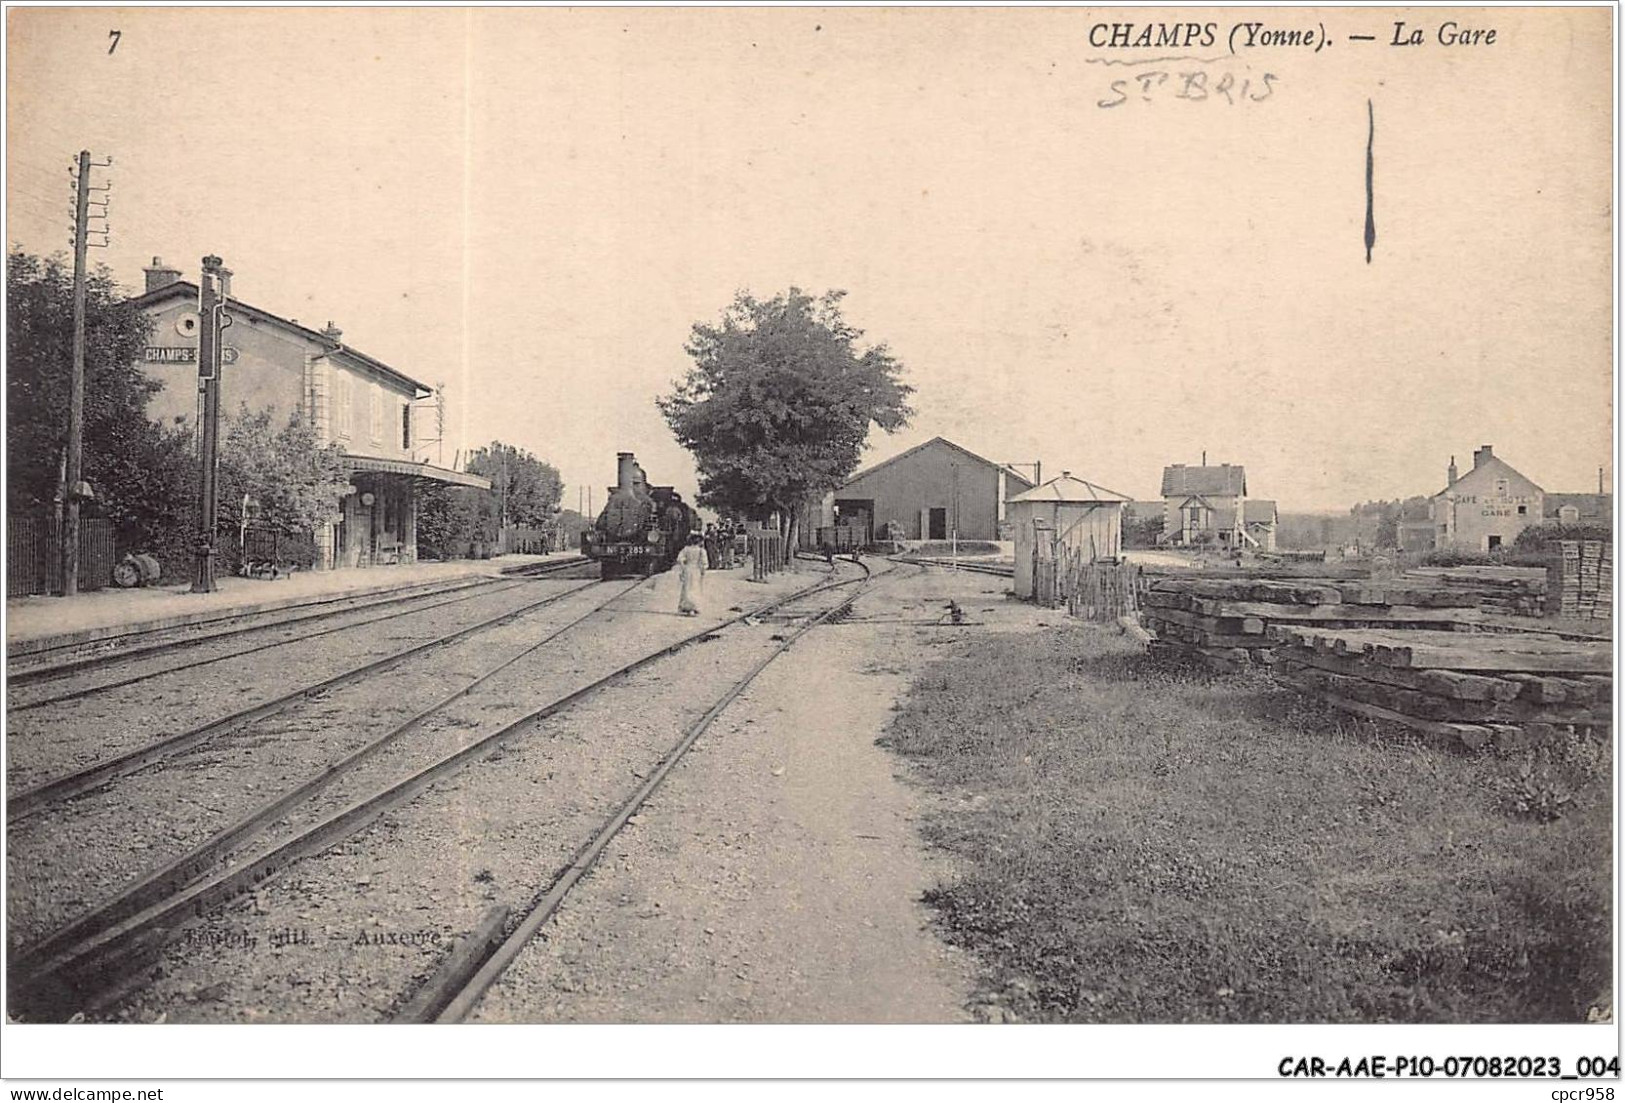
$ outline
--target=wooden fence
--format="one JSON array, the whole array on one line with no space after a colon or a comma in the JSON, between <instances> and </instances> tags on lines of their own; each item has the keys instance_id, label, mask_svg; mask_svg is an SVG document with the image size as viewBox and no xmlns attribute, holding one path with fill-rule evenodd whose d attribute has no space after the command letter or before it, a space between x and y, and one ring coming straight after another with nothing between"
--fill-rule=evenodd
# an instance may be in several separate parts
<instances>
[{"instance_id":1,"label":"wooden fence","mask_svg":"<svg viewBox=\"0 0 1625 1103\"><path fill-rule=\"evenodd\" d=\"M827 546L839 552L863 548L866 542L867 534L865 529L856 525L819 526L815 533L817 549Z\"/></svg>"},{"instance_id":2,"label":"wooden fence","mask_svg":"<svg viewBox=\"0 0 1625 1103\"><path fill-rule=\"evenodd\" d=\"M1053 608L1064 606L1071 615L1099 623L1110 623L1140 608L1139 594L1144 585L1142 569L1136 565L1109 560L1093 560L1087 552L1062 547L1056 557L1041 557L1034 562L1035 597L1040 604Z\"/></svg>"},{"instance_id":3,"label":"wooden fence","mask_svg":"<svg viewBox=\"0 0 1625 1103\"><path fill-rule=\"evenodd\" d=\"M238 528L222 528L217 545L217 569L238 574L245 564L258 565L274 565L282 568L313 569L318 559L318 551L314 535L309 533L288 533L267 529L249 529L244 535Z\"/></svg>"},{"instance_id":4,"label":"wooden fence","mask_svg":"<svg viewBox=\"0 0 1625 1103\"><path fill-rule=\"evenodd\" d=\"M498 554L547 554L555 549L558 533L554 527L506 526L500 529L496 546Z\"/></svg>"},{"instance_id":5,"label":"wooden fence","mask_svg":"<svg viewBox=\"0 0 1625 1103\"><path fill-rule=\"evenodd\" d=\"M769 574L784 570L788 562L785 541L779 533L764 531L750 531L746 536L748 553L751 558L753 581L764 581Z\"/></svg>"},{"instance_id":6,"label":"wooden fence","mask_svg":"<svg viewBox=\"0 0 1625 1103\"><path fill-rule=\"evenodd\" d=\"M7 597L14 597L61 592L62 584L60 537L56 518L8 517L7 536ZM96 590L110 585L115 558L115 544L111 522L105 519L86 518L81 520L78 583L80 591Z\"/></svg>"}]
</instances>

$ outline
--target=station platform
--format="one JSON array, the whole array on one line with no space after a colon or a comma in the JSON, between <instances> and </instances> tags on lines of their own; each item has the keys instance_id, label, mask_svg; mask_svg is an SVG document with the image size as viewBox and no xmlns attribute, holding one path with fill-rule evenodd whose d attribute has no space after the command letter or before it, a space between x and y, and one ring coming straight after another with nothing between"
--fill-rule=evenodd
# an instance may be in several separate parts
<instances>
[{"instance_id":1,"label":"station platform","mask_svg":"<svg viewBox=\"0 0 1625 1103\"><path fill-rule=\"evenodd\" d=\"M227 576L218 577L216 593L192 594L188 584L125 589L112 587L67 598L42 595L7 599L4 617L7 655L13 656L102 640L129 634L198 624L221 618L268 611L348 597L372 596L480 576L494 577L533 565L575 557L578 553L573 550L543 555L512 554L486 560L461 560L356 569L298 572L284 579L264 580Z\"/></svg>"}]
</instances>

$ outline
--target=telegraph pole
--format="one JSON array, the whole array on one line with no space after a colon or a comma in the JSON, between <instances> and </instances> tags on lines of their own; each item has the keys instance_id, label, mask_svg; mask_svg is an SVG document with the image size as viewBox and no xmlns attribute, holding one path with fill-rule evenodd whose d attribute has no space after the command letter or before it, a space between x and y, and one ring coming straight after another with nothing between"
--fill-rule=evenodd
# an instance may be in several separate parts
<instances>
[{"instance_id":1,"label":"telegraph pole","mask_svg":"<svg viewBox=\"0 0 1625 1103\"><path fill-rule=\"evenodd\" d=\"M218 510L216 476L219 424L220 351L220 307L216 283L224 278L223 263L220 257L207 256L202 259L199 310L200 319L198 359L200 388L204 394L199 457L200 469L198 515L199 523L192 593L210 593L216 590L215 563Z\"/></svg>"},{"instance_id":2,"label":"telegraph pole","mask_svg":"<svg viewBox=\"0 0 1625 1103\"><path fill-rule=\"evenodd\" d=\"M107 200L100 202L101 213L91 214L91 191L110 191L110 184L100 188L91 188L90 174L93 164L89 150L78 153L74 175L76 182L75 196L73 294L70 394L63 483L63 514L61 532L62 597L76 596L78 586L81 502L87 495L82 476L83 414L85 383L85 331L87 254L89 247L106 247L110 232L110 225L97 232L104 238L100 243L89 242L91 217L106 219ZM110 156L107 162L95 163L96 167L111 166Z\"/></svg>"},{"instance_id":3,"label":"telegraph pole","mask_svg":"<svg viewBox=\"0 0 1625 1103\"><path fill-rule=\"evenodd\" d=\"M74 239L72 356L65 484L65 516L61 534L62 592L63 597L75 596L78 590L83 424L85 337L86 270L88 239L90 153L82 150L78 156Z\"/></svg>"}]
</instances>

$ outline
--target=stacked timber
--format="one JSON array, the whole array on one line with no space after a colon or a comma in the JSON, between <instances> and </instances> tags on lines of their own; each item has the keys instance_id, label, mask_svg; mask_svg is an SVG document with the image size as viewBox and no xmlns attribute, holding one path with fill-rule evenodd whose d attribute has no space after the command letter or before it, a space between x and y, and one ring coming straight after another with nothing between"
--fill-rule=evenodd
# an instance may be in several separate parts
<instances>
[{"instance_id":1,"label":"stacked timber","mask_svg":"<svg viewBox=\"0 0 1625 1103\"><path fill-rule=\"evenodd\" d=\"M1611 543L1600 541L1583 541L1565 540L1558 543L1559 553L1548 573L1550 578L1548 604L1551 611L1565 617L1587 619L1610 618L1612 606L1612 554Z\"/></svg>"},{"instance_id":2,"label":"stacked timber","mask_svg":"<svg viewBox=\"0 0 1625 1103\"><path fill-rule=\"evenodd\" d=\"M1143 622L1158 637L1154 650L1202 662L1221 671L1257 664L1268 665L1275 661L1274 646L1267 633L1275 625L1300 625L1326 628L1469 629L1483 620L1473 595L1436 587L1396 581L1296 578L1275 580L1254 578L1198 579L1181 577L1153 579L1141 594Z\"/></svg>"},{"instance_id":3,"label":"stacked timber","mask_svg":"<svg viewBox=\"0 0 1625 1103\"><path fill-rule=\"evenodd\" d=\"M1405 578L1419 585L1434 585L1474 596L1481 610L1500 614L1537 617L1545 612L1548 587L1548 570L1543 567L1528 567L1465 565L1453 567L1434 567L1416 568L1405 572Z\"/></svg>"},{"instance_id":4,"label":"stacked timber","mask_svg":"<svg viewBox=\"0 0 1625 1103\"><path fill-rule=\"evenodd\" d=\"M1282 683L1350 713L1400 724L1425 733L1457 739L1475 749L1492 741L1503 747L1547 740L1563 729L1585 732L1611 726L1612 644L1569 641L1538 633L1510 635L1426 631L1334 630L1280 624L1269 631L1277 655L1270 674Z\"/></svg>"}]
</instances>

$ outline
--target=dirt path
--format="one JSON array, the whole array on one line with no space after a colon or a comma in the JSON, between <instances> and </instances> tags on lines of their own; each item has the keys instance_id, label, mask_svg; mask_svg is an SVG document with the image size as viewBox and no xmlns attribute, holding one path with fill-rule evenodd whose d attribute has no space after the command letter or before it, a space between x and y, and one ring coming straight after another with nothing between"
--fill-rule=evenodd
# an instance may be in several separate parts
<instances>
[{"instance_id":1,"label":"dirt path","mask_svg":"<svg viewBox=\"0 0 1625 1103\"><path fill-rule=\"evenodd\" d=\"M860 623L817 629L777 662L723 714L483 1003L483 1022L949 1022L969 1019L970 964L931 934L921 895L940 875L917 835L920 798L897 774L897 760L874 744L933 634L918 625L920 580L904 580L859 606Z\"/></svg>"}]
</instances>

